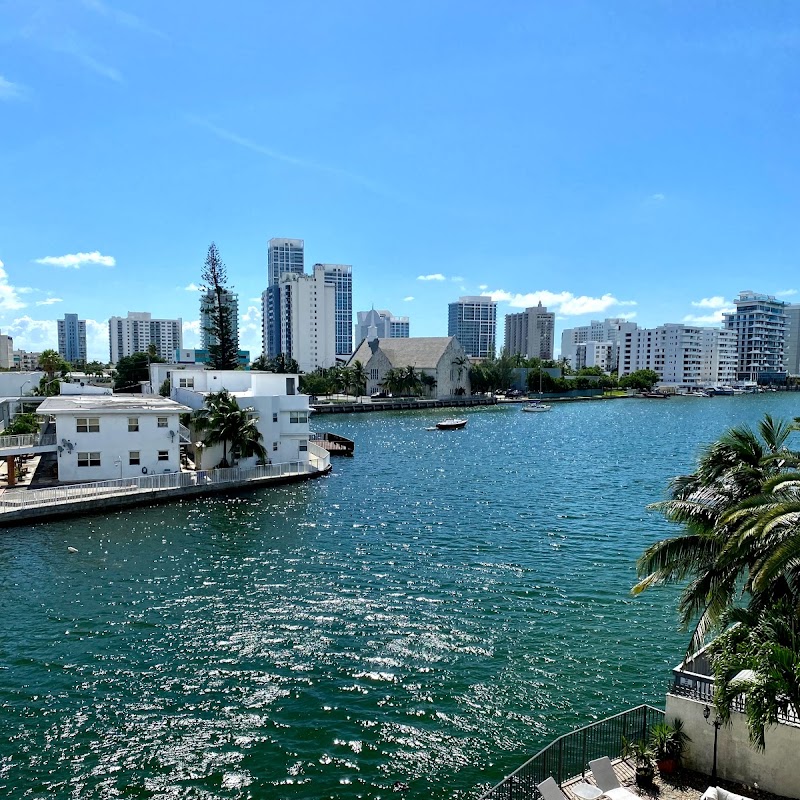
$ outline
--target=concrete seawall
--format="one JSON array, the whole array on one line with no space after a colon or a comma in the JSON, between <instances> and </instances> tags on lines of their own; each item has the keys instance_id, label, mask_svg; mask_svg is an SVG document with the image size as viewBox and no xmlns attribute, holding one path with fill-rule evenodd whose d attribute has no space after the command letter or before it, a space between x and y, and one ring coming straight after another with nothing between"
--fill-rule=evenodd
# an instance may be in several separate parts
<instances>
[{"instance_id":1,"label":"concrete seawall","mask_svg":"<svg viewBox=\"0 0 800 800\"><path fill-rule=\"evenodd\" d=\"M391 399L372 401L365 403L315 403L310 405L316 414L365 413L371 412L400 410L419 410L437 408L453 408L496 405L499 400L495 397L465 397L459 398L422 400L412 399Z\"/></svg>"},{"instance_id":2,"label":"concrete seawall","mask_svg":"<svg viewBox=\"0 0 800 800\"><path fill-rule=\"evenodd\" d=\"M308 480L327 474L331 470L329 466L322 471L274 477L255 478L241 481L150 490L131 493L110 494L104 497L94 497L84 500L76 500L11 510L0 513L0 527L7 527L69 517L74 517L108 512L126 508L170 502L215 494L235 494L280 485Z\"/></svg>"}]
</instances>

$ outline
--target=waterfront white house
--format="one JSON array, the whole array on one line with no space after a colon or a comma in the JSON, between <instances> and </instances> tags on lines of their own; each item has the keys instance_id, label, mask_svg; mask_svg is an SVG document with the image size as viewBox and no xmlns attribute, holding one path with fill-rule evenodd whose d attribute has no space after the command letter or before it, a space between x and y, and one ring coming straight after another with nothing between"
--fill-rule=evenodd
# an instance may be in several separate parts
<instances>
[{"instance_id":1,"label":"waterfront white house","mask_svg":"<svg viewBox=\"0 0 800 800\"><path fill-rule=\"evenodd\" d=\"M55 448L58 481L71 483L106 480L180 471L180 438L179 417L191 409L161 396L117 395L83 395L57 396L44 399L37 413L49 420L48 427L55 426Z\"/></svg>"},{"instance_id":2,"label":"waterfront white house","mask_svg":"<svg viewBox=\"0 0 800 800\"><path fill-rule=\"evenodd\" d=\"M356 361L360 361L367 374L367 394L381 390L387 373L390 369L401 369L412 365L418 373L432 376L436 382L431 395L436 398L445 398L470 393L469 362L463 347L455 336L442 337L422 337L375 339L362 342L348 363L351 367Z\"/></svg>"},{"instance_id":3,"label":"waterfront white house","mask_svg":"<svg viewBox=\"0 0 800 800\"><path fill-rule=\"evenodd\" d=\"M241 408L252 407L268 458L271 463L308 462L309 418L310 412L308 395L299 394L299 376L292 374L282 374L252 371L229 370L175 369L174 365L152 364L151 369L151 386L157 391L166 377L171 381L171 398L189 410L203 409L208 394L226 390L235 397ZM203 437L192 432L190 447L197 469L209 469L219 464L223 455L223 445L197 446ZM240 467L254 466L258 460L255 456L239 460Z\"/></svg>"}]
</instances>

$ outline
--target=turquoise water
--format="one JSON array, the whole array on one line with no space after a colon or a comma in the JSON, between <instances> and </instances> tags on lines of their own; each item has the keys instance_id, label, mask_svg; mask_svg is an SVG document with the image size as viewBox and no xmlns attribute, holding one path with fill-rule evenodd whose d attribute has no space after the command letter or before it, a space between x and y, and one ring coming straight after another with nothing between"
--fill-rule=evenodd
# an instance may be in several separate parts
<instances>
[{"instance_id":1,"label":"turquoise water","mask_svg":"<svg viewBox=\"0 0 800 800\"><path fill-rule=\"evenodd\" d=\"M779 394L735 398L612 401L558 406L550 414L523 414L517 407L468 410L469 424L462 432L426 432L446 411L320 418L319 425L357 440L356 458L335 460L331 477L280 489L2 531L0 546L0 791L10 797L117 798L388 798L395 780L410 784L406 797L466 798L509 772L556 734L641 702L662 705L672 666L680 660L685 637L676 630L671 588L631 598L635 558L644 547L670 528L644 506L662 497L668 478L691 467L698 448L733 423L757 421L765 411L789 418L798 413L798 395Z\"/></svg>"}]
</instances>

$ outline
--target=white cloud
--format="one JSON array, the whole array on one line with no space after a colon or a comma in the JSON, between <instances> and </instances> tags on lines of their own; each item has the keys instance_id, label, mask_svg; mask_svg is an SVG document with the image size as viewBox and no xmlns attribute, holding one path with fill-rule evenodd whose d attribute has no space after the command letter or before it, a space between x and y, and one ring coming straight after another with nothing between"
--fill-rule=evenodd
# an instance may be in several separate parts
<instances>
[{"instance_id":1,"label":"white cloud","mask_svg":"<svg viewBox=\"0 0 800 800\"><path fill-rule=\"evenodd\" d=\"M723 296L715 296L708 298L704 298L698 301L692 301L691 305L699 308L720 309L730 304L725 299Z\"/></svg>"},{"instance_id":2,"label":"white cloud","mask_svg":"<svg viewBox=\"0 0 800 800\"><path fill-rule=\"evenodd\" d=\"M719 324L723 322L723 312L730 312L735 309L720 309L717 311L707 315L687 315L682 318L682 322L701 324Z\"/></svg>"},{"instance_id":3,"label":"white cloud","mask_svg":"<svg viewBox=\"0 0 800 800\"><path fill-rule=\"evenodd\" d=\"M464 278L460 276L455 276L450 279L453 282L463 282Z\"/></svg>"},{"instance_id":4,"label":"white cloud","mask_svg":"<svg viewBox=\"0 0 800 800\"><path fill-rule=\"evenodd\" d=\"M608 292L601 297L578 296L566 291L555 293L546 290L523 294L517 293L513 294L504 290L494 290L486 293L497 302L505 302L514 308L525 308L536 306L539 302L550 310L564 316L578 316L604 312L615 306L630 306L637 305L636 301L628 300L619 300Z\"/></svg>"},{"instance_id":5,"label":"white cloud","mask_svg":"<svg viewBox=\"0 0 800 800\"><path fill-rule=\"evenodd\" d=\"M62 298L54 297L49 297L40 301L36 301L35 306L44 306L51 305L57 303L63 302Z\"/></svg>"},{"instance_id":6,"label":"white cloud","mask_svg":"<svg viewBox=\"0 0 800 800\"><path fill-rule=\"evenodd\" d=\"M71 268L78 269L85 264L97 264L102 266L111 267L115 266L116 262L114 257L102 255L99 251L94 251L87 253L82 252L55 257L50 256L35 260L36 263L55 266L65 268Z\"/></svg>"},{"instance_id":7,"label":"white cloud","mask_svg":"<svg viewBox=\"0 0 800 800\"><path fill-rule=\"evenodd\" d=\"M182 325L183 341L183 347L189 349L197 349L200 345L200 324L199 320L188 321L184 320Z\"/></svg>"},{"instance_id":8,"label":"white cloud","mask_svg":"<svg viewBox=\"0 0 800 800\"><path fill-rule=\"evenodd\" d=\"M22 97L24 93L23 87L6 79L0 74L0 99L16 99Z\"/></svg>"},{"instance_id":9,"label":"white cloud","mask_svg":"<svg viewBox=\"0 0 800 800\"><path fill-rule=\"evenodd\" d=\"M407 296L402 300L405 302L410 302L415 300L414 296Z\"/></svg>"},{"instance_id":10,"label":"white cloud","mask_svg":"<svg viewBox=\"0 0 800 800\"><path fill-rule=\"evenodd\" d=\"M417 276L417 280L422 281L445 281L446 279L444 275L439 273L434 274L424 275Z\"/></svg>"},{"instance_id":11,"label":"white cloud","mask_svg":"<svg viewBox=\"0 0 800 800\"><path fill-rule=\"evenodd\" d=\"M485 291L489 288L488 285L484 284L482 284L478 287L480 291Z\"/></svg>"},{"instance_id":12,"label":"white cloud","mask_svg":"<svg viewBox=\"0 0 800 800\"><path fill-rule=\"evenodd\" d=\"M786 289L788 290L783 290L776 293L776 296L780 297L791 296L798 294L798 290L794 289Z\"/></svg>"},{"instance_id":13,"label":"white cloud","mask_svg":"<svg viewBox=\"0 0 800 800\"><path fill-rule=\"evenodd\" d=\"M633 319L637 316L637 312L629 312L625 313L622 313L615 315L619 318L628 320Z\"/></svg>"},{"instance_id":14,"label":"white cloud","mask_svg":"<svg viewBox=\"0 0 800 800\"><path fill-rule=\"evenodd\" d=\"M19 298L17 289L8 283L8 276L4 268L2 260L0 263L0 311L9 311L21 309L28 305Z\"/></svg>"},{"instance_id":15,"label":"white cloud","mask_svg":"<svg viewBox=\"0 0 800 800\"><path fill-rule=\"evenodd\" d=\"M194 283L192 281L191 283L184 287L184 290L189 292L193 292L200 291L200 287Z\"/></svg>"},{"instance_id":16,"label":"white cloud","mask_svg":"<svg viewBox=\"0 0 800 800\"><path fill-rule=\"evenodd\" d=\"M6 326L7 333L13 337L15 348L27 350L33 352L40 352L45 349L57 349L57 323L53 320L35 320L27 315L16 319Z\"/></svg>"},{"instance_id":17,"label":"white cloud","mask_svg":"<svg viewBox=\"0 0 800 800\"><path fill-rule=\"evenodd\" d=\"M243 323L243 327L249 328L257 325L258 329L261 330L262 315L261 308L254 306L248 306L247 310L241 315L241 322Z\"/></svg>"}]
</instances>

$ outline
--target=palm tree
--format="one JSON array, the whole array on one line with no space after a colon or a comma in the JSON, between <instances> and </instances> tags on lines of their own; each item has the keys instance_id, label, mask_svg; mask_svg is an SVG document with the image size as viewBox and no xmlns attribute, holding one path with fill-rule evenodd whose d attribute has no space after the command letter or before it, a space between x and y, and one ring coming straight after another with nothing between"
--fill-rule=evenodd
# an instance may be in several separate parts
<instances>
[{"instance_id":1,"label":"palm tree","mask_svg":"<svg viewBox=\"0 0 800 800\"><path fill-rule=\"evenodd\" d=\"M736 601L744 581L745 591L752 591L751 571L759 563L764 562L764 547L749 531L747 523L753 519L753 511L746 515L744 510L760 505L765 488L769 491L770 481L798 463L798 455L786 448L786 440L793 427L766 415L760 424L758 435L745 426L730 429L701 454L696 471L690 475L675 477L670 486L670 499L650 506L662 512L668 520L685 526L682 533L651 545L638 560L637 569L640 579L632 591L637 594L653 585L688 582L680 596L678 607L681 624L687 629L695 622L688 650L693 651L701 646L709 630L720 625Z\"/></svg>"},{"instance_id":2,"label":"palm tree","mask_svg":"<svg viewBox=\"0 0 800 800\"><path fill-rule=\"evenodd\" d=\"M263 459L267 453L261 444L262 434L258 431L255 420L252 416L254 408L240 408L237 399L224 389L219 392L209 394L206 398L206 407L195 412L192 417L193 426L198 432L205 433L202 441L205 446L223 443L223 456L220 466L225 467L229 466L227 457L229 444L232 458L255 456Z\"/></svg>"},{"instance_id":3,"label":"palm tree","mask_svg":"<svg viewBox=\"0 0 800 800\"><path fill-rule=\"evenodd\" d=\"M412 365L408 365L401 371L403 378L403 389L409 394L415 395L419 393L422 385L420 375Z\"/></svg>"},{"instance_id":4,"label":"palm tree","mask_svg":"<svg viewBox=\"0 0 800 800\"><path fill-rule=\"evenodd\" d=\"M46 349L39 355L39 366L46 372L48 380L53 380L56 372L62 369L63 360L57 351L50 349Z\"/></svg>"},{"instance_id":5,"label":"palm tree","mask_svg":"<svg viewBox=\"0 0 800 800\"><path fill-rule=\"evenodd\" d=\"M351 370L353 385L360 398L366 391L367 381L368 377L365 369L362 363L357 359L353 364Z\"/></svg>"},{"instance_id":6,"label":"palm tree","mask_svg":"<svg viewBox=\"0 0 800 800\"><path fill-rule=\"evenodd\" d=\"M347 396L348 396L353 385L353 373L351 369L347 367L341 367L337 370L336 379L337 387Z\"/></svg>"},{"instance_id":7,"label":"palm tree","mask_svg":"<svg viewBox=\"0 0 800 800\"><path fill-rule=\"evenodd\" d=\"M431 396L437 384L436 378L432 375L425 373L423 373L420 378L422 386L424 387L428 395Z\"/></svg>"},{"instance_id":8,"label":"palm tree","mask_svg":"<svg viewBox=\"0 0 800 800\"><path fill-rule=\"evenodd\" d=\"M381 385L384 390L393 395L401 393L404 389L405 383L405 379L402 370L398 368L390 368L385 374Z\"/></svg>"}]
</instances>

